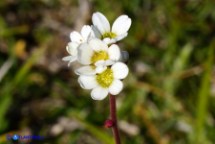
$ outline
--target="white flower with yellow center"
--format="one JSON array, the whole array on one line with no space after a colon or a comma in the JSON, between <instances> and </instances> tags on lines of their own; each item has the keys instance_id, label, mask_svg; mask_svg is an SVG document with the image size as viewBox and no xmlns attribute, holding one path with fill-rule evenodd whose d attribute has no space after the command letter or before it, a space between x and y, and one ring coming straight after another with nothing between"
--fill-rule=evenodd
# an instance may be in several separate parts
<instances>
[{"instance_id":1,"label":"white flower with yellow center","mask_svg":"<svg viewBox=\"0 0 215 144\"><path fill-rule=\"evenodd\" d=\"M82 88L87 89L92 89L91 93L91 97L95 100L103 100L108 94L109 93L113 95L116 95L120 93L123 87L123 83L122 83L121 79L124 79L128 74L128 70L129 72L127 65L121 62L118 62L109 67L101 73L93 75L80 75L78 81Z\"/></svg>"},{"instance_id":2,"label":"white flower with yellow center","mask_svg":"<svg viewBox=\"0 0 215 144\"><path fill-rule=\"evenodd\" d=\"M67 51L70 55L63 58L63 61L69 61L68 66L73 62L76 60L77 60L77 52L78 54L77 50L78 46L83 43L88 41L89 39L93 37L93 35L91 27L88 25L84 25L82 28L80 33L76 31L71 32L70 35L71 42L69 42L66 48Z\"/></svg>"},{"instance_id":3,"label":"white flower with yellow center","mask_svg":"<svg viewBox=\"0 0 215 144\"><path fill-rule=\"evenodd\" d=\"M122 15L117 18L114 22L112 28L110 28L110 24L106 17L101 13L99 12L97 12L93 14L92 19L93 24L92 28L96 37L100 38L108 44L114 43L126 37L127 36L127 32L129 29L131 25L131 19L126 15Z\"/></svg>"},{"instance_id":4,"label":"white flower with yellow center","mask_svg":"<svg viewBox=\"0 0 215 144\"><path fill-rule=\"evenodd\" d=\"M121 57L121 55L119 47L115 44L110 45L110 47L108 47L108 45L102 41L98 39L91 39L89 42L81 44L78 48L78 62L85 66L82 67L76 70L76 74L83 75L91 75L96 73L100 73L104 71L107 67L113 64L118 61Z\"/></svg>"}]
</instances>

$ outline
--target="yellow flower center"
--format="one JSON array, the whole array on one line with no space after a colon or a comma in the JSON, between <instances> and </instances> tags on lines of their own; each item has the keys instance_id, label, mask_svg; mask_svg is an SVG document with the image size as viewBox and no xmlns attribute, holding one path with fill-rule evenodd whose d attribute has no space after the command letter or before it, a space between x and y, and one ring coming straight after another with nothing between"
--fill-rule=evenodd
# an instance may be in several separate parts
<instances>
[{"instance_id":1,"label":"yellow flower center","mask_svg":"<svg viewBox=\"0 0 215 144\"><path fill-rule=\"evenodd\" d=\"M111 32L106 32L108 33L104 33L102 36L102 39L107 38L115 38L117 35L115 33Z\"/></svg>"},{"instance_id":2,"label":"yellow flower center","mask_svg":"<svg viewBox=\"0 0 215 144\"><path fill-rule=\"evenodd\" d=\"M100 60L105 60L109 59L108 53L105 51L98 51L100 52L95 52L91 58L91 63L95 63Z\"/></svg>"},{"instance_id":3,"label":"yellow flower center","mask_svg":"<svg viewBox=\"0 0 215 144\"><path fill-rule=\"evenodd\" d=\"M109 68L106 69L106 70L101 73L97 75L96 74L96 79L99 85L104 88L108 88L112 83L114 79L113 75L113 71Z\"/></svg>"}]
</instances>

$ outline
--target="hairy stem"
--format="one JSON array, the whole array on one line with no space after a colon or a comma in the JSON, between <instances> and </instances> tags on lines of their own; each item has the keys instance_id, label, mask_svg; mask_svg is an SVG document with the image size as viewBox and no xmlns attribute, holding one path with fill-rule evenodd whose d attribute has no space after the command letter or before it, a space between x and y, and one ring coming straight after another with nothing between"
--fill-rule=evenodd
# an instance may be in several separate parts
<instances>
[{"instance_id":1,"label":"hairy stem","mask_svg":"<svg viewBox=\"0 0 215 144\"><path fill-rule=\"evenodd\" d=\"M117 123L116 108L116 101L115 96L114 96L110 94L109 96L110 102L110 115L111 119L113 122L113 124L112 129L115 141L116 144L121 144L120 139L118 127Z\"/></svg>"}]
</instances>

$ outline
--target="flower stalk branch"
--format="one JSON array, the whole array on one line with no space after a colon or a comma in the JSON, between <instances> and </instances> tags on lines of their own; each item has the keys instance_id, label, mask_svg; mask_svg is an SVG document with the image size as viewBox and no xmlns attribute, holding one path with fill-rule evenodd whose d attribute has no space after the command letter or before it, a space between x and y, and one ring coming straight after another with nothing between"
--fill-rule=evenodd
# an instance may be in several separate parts
<instances>
[{"instance_id":1,"label":"flower stalk branch","mask_svg":"<svg viewBox=\"0 0 215 144\"><path fill-rule=\"evenodd\" d=\"M110 116L113 123L112 128L113 133L115 141L116 144L121 144L119 132L118 127L117 121L116 108L116 100L115 96L114 96L110 94L109 96L110 108Z\"/></svg>"}]
</instances>

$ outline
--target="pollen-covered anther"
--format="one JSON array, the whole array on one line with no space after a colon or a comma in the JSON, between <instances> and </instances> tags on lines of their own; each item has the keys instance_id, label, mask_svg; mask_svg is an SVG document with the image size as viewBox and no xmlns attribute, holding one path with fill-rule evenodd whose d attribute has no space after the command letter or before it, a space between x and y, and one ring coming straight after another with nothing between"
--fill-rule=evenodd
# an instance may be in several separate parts
<instances>
[{"instance_id":1,"label":"pollen-covered anther","mask_svg":"<svg viewBox=\"0 0 215 144\"><path fill-rule=\"evenodd\" d=\"M95 52L91 58L91 63L95 63L100 60L105 60L109 59L109 56L107 52L105 51L97 51L99 52Z\"/></svg>"},{"instance_id":2,"label":"pollen-covered anther","mask_svg":"<svg viewBox=\"0 0 215 144\"><path fill-rule=\"evenodd\" d=\"M101 87L105 88L109 87L112 83L114 79L113 75L113 71L109 68L106 69L106 70L96 76L96 79L98 83Z\"/></svg>"},{"instance_id":3,"label":"pollen-covered anther","mask_svg":"<svg viewBox=\"0 0 215 144\"><path fill-rule=\"evenodd\" d=\"M106 32L108 33L104 33L102 36L102 39L109 38L115 38L117 35L115 33L111 32Z\"/></svg>"}]
</instances>

